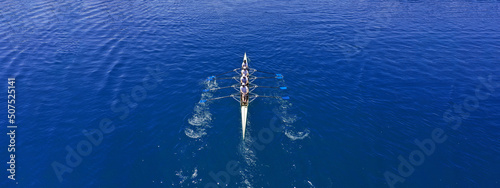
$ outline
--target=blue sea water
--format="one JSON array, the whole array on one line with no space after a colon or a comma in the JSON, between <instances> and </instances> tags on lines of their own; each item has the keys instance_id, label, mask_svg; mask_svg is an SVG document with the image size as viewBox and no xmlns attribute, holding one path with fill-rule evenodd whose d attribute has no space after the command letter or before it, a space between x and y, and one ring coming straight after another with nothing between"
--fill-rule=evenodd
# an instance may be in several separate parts
<instances>
[{"instance_id":1,"label":"blue sea water","mask_svg":"<svg viewBox=\"0 0 500 188\"><path fill-rule=\"evenodd\" d=\"M8 179L9 171L3 170L0 187L319 187L419 187L499 187L500 170L500 3L493 0L469 1L453 0L438 2L422 0L340 1L262 1L258 0L158 1L131 0L127 1L6 1L0 2L0 82L6 90L8 77L16 77L16 181ZM230 94L223 90L206 94L201 90L233 83L229 82L206 82L205 78L240 66L245 51L251 60L250 66L256 69L283 74L285 80L263 80L261 85L288 86L287 91L264 90L262 94L291 96L289 100L256 99L250 106L245 141L241 137L241 119L239 104L231 98L199 105L198 100ZM2 168L9 168L7 113L0 111ZM102 140L89 140L84 131L91 132L94 139L102 132ZM1 95L0 106L7 106L7 92ZM424 149L415 144L415 140L427 143Z\"/></svg>"}]
</instances>

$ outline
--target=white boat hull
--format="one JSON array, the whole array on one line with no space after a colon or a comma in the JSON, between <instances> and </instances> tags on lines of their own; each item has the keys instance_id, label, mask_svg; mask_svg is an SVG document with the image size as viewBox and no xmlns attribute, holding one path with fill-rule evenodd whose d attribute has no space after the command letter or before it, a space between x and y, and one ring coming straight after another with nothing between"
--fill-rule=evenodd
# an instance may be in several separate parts
<instances>
[{"instance_id":1,"label":"white boat hull","mask_svg":"<svg viewBox=\"0 0 500 188\"><path fill-rule=\"evenodd\" d=\"M244 140L246 127L247 120L248 106L241 106L242 123L242 137Z\"/></svg>"},{"instance_id":2,"label":"white boat hull","mask_svg":"<svg viewBox=\"0 0 500 188\"><path fill-rule=\"evenodd\" d=\"M248 104L245 106L241 106L242 123L242 139L246 138L245 137L245 133L247 121L248 108ZM243 60L246 61L248 66L248 62L247 57L245 52Z\"/></svg>"}]
</instances>

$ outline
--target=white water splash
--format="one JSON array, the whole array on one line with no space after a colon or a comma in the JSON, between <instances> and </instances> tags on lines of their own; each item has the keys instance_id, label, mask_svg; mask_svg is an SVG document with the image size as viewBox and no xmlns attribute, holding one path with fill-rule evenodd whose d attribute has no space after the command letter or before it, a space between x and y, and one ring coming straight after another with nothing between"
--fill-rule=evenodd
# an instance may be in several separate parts
<instances>
[{"instance_id":1,"label":"white water splash","mask_svg":"<svg viewBox=\"0 0 500 188\"><path fill-rule=\"evenodd\" d=\"M186 128L185 129L184 131L186 136L190 137L191 138L197 139L207 134L205 129L210 127L209 124L212 119L212 114L208 111L208 107L202 104L200 105L195 106L195 113L188 121L191 126Z\"/></svg>"},{"instance_id":2,"label":"white water splash","mask_svg":"<svg viewBox=\"0 0 500 188\"><path fill-rule=\"evenodd\" d=\"M179 180L179 185L183 184L186 180L190 179L191 181L191 183L196 184L200 182L202 180L200 179L195 179L198 175L198 171L196 166L193 171L193 175L192 173L191 176L187 175L183 175L183 170L176 171L176 176L179 177L180 181ZM187 173L189 173L188 171Z\"/></svg>"},{"instance_id":3,"label":"white water splash","mask_svg":"<svg viewBox=\"0 0 500 188\"><path fill-rule=\"evenodd\" d=\"M185 135L191 138L196 139L201 137L207 134L205 131L205 129L197 129L195 132L193 129L187 128L185 130Z\"/></svg>"},{"instance_id":4,"label":"white water splash","mask_svg":"<svg viewBox=\"0 0 500 188\"><path fill-rule=\"evenodd\" d=\"M194 172L191 176L191 179L193 179L197 177L198 173L196 172L198 172L196 167L195 166Z\"/></svg>"},{"instance_id":5,"label":"white water splash","mask_svg":"<svg viewBox=\"0 0 500 188\"><path fill-rule=\"evenodd\" d=\"M310 131L307 129L306 129L303 131L296 132L291 130L287 130L285 131L285 135L292 140L301 140L309 136Z\"/></svg>"},{"instance_id":6,"label":"white water splash","mask_svg":"<svg viewBox=\"0 0 500 188\"><path fill-rule=\"evenodd\" d=\"M188 121L190 125L197 126L207 125L212 119L212 115L209 111L208 107L205 108L200 105L197 105L195 108L195 113Z\"/></svg>"},{"instance_id":7,"label":"white water splash","mask_svg":"<svg viewBox=\"0 0 500 188\"><path fill-rule=\"evenodd\" d=\"M189 177L182 175L182 168L181 170L176 172L176 174L180 179L179 185L180 184L181 184Z\"/></svg>"},{"instance_id":8,"label":"white water splash","mask_svg":"<svg viewBox=\"0 0 500 188\"><path fill-rule=\"evenodd\" d=\"M274 113L285 123L289 125L295 123L298 118L297 119L297 115L293 114L289 114L288 111L293 105L293 104L285 100L282 100L281 99L279 108L274 110Z\"/></svg>"},{"instance_id":9,"label":"white water splash","mask_svg":"<svg viewBox=\"0 0 500 188\"><path fill-rule=\"evenodd\" d=\"M191 118L188 119L188 122L191 126L185 128L184 132L186 136L191 137L189 138L197 139L202 137L207 134L206 131L207 128L210 128L210 123L212 119L212 115L209 110L209 104L207 103L199 103L201 104L196 104L194 108L194 113ZM218 87L218 85L214 80L213 82L209 81L206 81L202 84L204 84L206 89L211 89L217 87ZM212 94L208 92L204 92L201 96L202 99L211 98Z\"/></svg>"},{"instance_id":10,"label":"white water splash","mask_svg":"<svg viewBox=\"0 0 500 188\"><path fill-rule=\"evenodd\" d=\"M310 130L306 128L302 131L296 131L297 128L293 125L298 119L301 119L295 114L290 114L288 111L292 108L293 104L287 101L283 100L279 102L281 104L279 108L274 110L274 113L285 123L286 127L284 134L289 138L294 141L297 140L301 140L309 136L310 132Z\"/></svg>"},{"instance_id":11,"label":"white water splash","mask_svg":"<svg viewBox=\"0 0 500 188\"><path fill-rule=\"evenodd\" d=\"M310 187L315 188L315 187L312 183L312 182L308 180L309 181L307 181L310 186Z\"/></svg>"},{"instance_id":12,"label":"white water splash","mask_svg":"<svg viewBox=\"0 0 500 188\"><path fill-rule=\"evenodd\" d=\"M288 124L292 124L297 120L297 116L295 115L290 115L286 114L284 117L283 115L281 119L284 123Z\"/></svg>"},{"instance_id":13,"label":"white water splash","mask_svg":"<svg viewBox=\"0 0 500 188\"><path fill-rule=\"evenodd\" d=\"M239 148L241 156L242 156L246 164L247 165L242 165L243 169L244 170L240 171L240 175L241 175L243 180L242 182L245 186L250 188L253 187L251 182L253 181L253 174L255 174L255 167L257 162L257 158L255 152L256 152L254 148L253 147L254 142L253 137L247 136L249 137L245 137L245 140L241 143Z\"/></svg>"}]
</instances>

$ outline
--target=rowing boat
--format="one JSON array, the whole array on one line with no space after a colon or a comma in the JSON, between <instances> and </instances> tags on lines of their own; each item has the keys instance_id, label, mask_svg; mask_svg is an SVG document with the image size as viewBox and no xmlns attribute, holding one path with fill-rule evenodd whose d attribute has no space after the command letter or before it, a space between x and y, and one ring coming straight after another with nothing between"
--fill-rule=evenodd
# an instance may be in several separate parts
<instances>
[{"instance_id":1,"label":"rowing boat","mask_svg":"<svg viewBox=\"0 0 500 188\"><path fill-rule=\"evenodd\" d=\"M200 100L200 103L206 103L207 101L211 101L231 97L240 102L241 111L242 129L242 139L245 139L247 120L249 103L250 103L257 98L278 98L286 100L290 98L287 96L283 97L275 96L269 96L259 95L251 92L257 88L275 88L283 90L287 90L287 87L279 86L281 87L261 86L257 85L251 82L257 79L274 79L283 80L283 76L281 74L277 74L258 70L252 68L248 68L249 72L248 76L249 82L249 88L248 99L244 102L242 94L239 89L240 84L236 84L229 86L212 88L208 89L204 89L203 92L208 92L215 91L227 88L233 88L239 92L239 93L226 96ZM242 68L237 68L230 71L213 76L208 77L206 81L212 81L233 79L239 82ZM252 75L256 72L260 72L266 74L272 74L272 77L259 77ZM217 77L219 76L227 74L232 72L236 72L238 76L228 77ZM243 60L247 62L247 66L249 66L249 61L245 52Z\"/></svg>"},{"instance_id":2,"label":"rowing boat","mask_svg":"<svg viewBox=\"0 0 500 188\"><path fill-rule=\"evenodd\" d=\"M248 107L248 102L246 103L243 102L243 95L241 94L240 102L241 108L242 126L242 139L244 139L245 135L246 125L247 121ZM244 55L243 61L248 63L246 53Z\"/></svg>"}]
</instances>

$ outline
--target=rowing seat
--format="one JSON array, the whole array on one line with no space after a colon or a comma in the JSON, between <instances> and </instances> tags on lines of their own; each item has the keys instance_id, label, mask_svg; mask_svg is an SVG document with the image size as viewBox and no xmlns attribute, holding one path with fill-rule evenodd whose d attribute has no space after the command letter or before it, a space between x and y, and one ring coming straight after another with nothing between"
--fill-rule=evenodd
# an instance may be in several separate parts
<instances>
[{"instance_id":1,"label":"rowing seat","mask_svg":"<svg viewBox=\"0 0 500 188\"><path fill-rule=\"evenodd\" d=\"M247 98L247 102L246 103L242 101L245 101L243 100L243 96L244 95L240 94L240 105L243 106L248 106L248 95L246 96Z\"/></svg>"}]
</instances>

